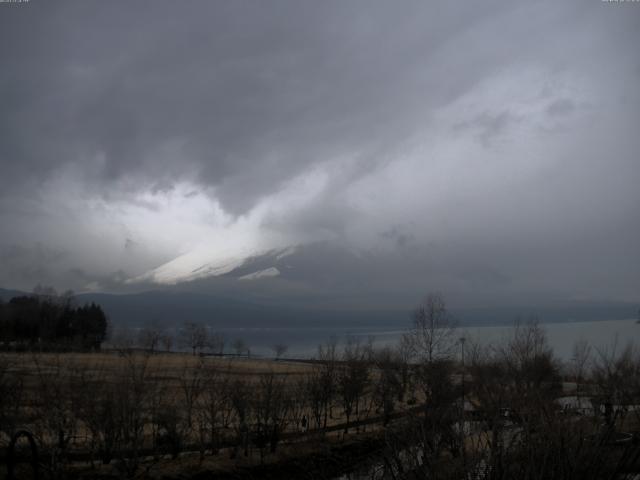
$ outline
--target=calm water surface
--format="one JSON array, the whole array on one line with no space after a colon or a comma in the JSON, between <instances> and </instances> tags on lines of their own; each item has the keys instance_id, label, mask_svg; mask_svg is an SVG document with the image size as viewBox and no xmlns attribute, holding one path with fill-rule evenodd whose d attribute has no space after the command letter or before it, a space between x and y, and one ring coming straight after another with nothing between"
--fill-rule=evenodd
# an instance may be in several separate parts
<instances>
[{"instance_id":1,"label":"calm water surface","mask_svg":"<svg viewBox=\"0 0 640 480\"><path fill-rule=\"evenodd\" d=\"M231 351L231 343L238 338L243 339L250 348L252 354L268 356L273 355L271 347L279 342L288 346L287 357L300 358L309 358L316 354L318 345L326 342L333 337L337 337L339 346L347 336L359 337L364 343L373 337L375 346L393 345L397 343L404 332L403 330L380 327L353 327L349 328L229 328L220 330L226 339L227 351ZM558 357L565 360L570 358L573 346L578 340L585 340L595 348L601 349L617 347L622 348L632 341L640 345L640 326L635 319L620 320L540 324L546 331L549 342ZM483 326L479 327L459 327L456 335L484 343L496 343L508 338L513 331L513 326Z\"/></svg>"}]
</instances>

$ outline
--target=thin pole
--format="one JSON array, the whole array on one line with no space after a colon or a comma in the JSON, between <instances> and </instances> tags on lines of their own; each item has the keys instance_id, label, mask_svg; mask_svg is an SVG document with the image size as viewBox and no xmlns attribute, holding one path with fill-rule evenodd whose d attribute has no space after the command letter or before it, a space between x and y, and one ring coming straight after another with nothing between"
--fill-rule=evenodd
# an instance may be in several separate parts
<instances>
[{"instance_id":1,"label":"thin pole","mask_svg":"<svg viewBox=\"0 0 640 480\"><path fill-rule=\"evenodd\" d=\"M465 364L464 349L466 338L461 336L460 340L461 346L462 374L461 387L462 392L461 419L462 419L461 426L461 449L463 465L463 470L466 476L466 466L465 431Z\"/></svg>"}]
</instances>

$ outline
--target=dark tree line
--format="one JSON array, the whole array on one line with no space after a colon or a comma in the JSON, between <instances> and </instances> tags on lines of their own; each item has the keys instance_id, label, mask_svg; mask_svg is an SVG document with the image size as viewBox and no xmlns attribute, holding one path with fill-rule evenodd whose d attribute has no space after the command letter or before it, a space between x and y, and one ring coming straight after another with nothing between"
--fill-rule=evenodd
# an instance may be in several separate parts
<instances>
[{"instance_id":1,"label":"dark tree line","mask_svg":"<svg viewBox=\"0 0 640 480\"><path fill-rule=\"evenodd\" d=\"M16 349L41 349L60 348L86 350L98 350L107 336L108 320L102 308L94 303L81 306L75 306L71 295L35 295L13 297L6 303L0 301L0 340L5 348Z\"/></svg>"}]
</instances>

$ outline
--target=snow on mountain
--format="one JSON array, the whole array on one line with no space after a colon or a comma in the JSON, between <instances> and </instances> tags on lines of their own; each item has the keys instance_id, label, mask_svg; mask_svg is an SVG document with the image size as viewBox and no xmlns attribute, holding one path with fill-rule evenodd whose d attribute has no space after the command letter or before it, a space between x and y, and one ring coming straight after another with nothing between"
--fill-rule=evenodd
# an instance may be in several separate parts
<instances>
[{"instance_id":1,"label":"snow on mountain","mask_svg":"<svg viewBox=\"0 0 640 480\"><path fill-rule=\"evenodd\" d=\"M254 280L267 277L274 277L280 275L280 271L275 267L269 267L269 268L261 270L248 274L238 277L238 280Z\"/></svg>"},{"instance_id":2,"label":"snow on mountain","mask_svg":"<svg viewBox=\"0 0 640 480\"><path fill-rule=\"evenodd\" d=\"M288 247L280 249L259 251L253 251L246 249L233 252L209 252L201 249L186 253L158 267L128 281L127 283L133 283L150 282L158 284L171 285L205 278L231 274L236 270L251 263L251 260L259 257L270 256L274 258L274 263L296 252L296 247ZM280 271L273 266L265 268L261 266L257 271L246 273L243 268L242 275L237 279L246 280L253 280L259 278L279 276Z\"/></svg>"},{"instance_id":3,"label":"snow on mountain","mask_svg":"<svg viewBox=\"0 0 640 480\"><path fill-rule=\"evenodd\" d=\"M293 255L297 251L299 247L295 246L290 246L279 251L275 256L276 260L280 260L285 257Z\"/></svg>"}]
</instances>

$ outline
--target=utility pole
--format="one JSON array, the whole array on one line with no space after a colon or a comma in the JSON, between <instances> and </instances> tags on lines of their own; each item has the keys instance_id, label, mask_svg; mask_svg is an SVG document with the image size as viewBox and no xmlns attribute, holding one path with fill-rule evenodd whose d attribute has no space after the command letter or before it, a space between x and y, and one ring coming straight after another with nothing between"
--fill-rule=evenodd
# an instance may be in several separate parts
<instances>
[{"instance_id":1,"label":"utility pole","mask_svg":"<svg viewBox=\"0 0 640 480\"><path fill-rule=\"evenodd\" d=\"M462 400L461 405L461 426L460 430L461 440L461 450L463 465L463 470L466 476L466 472L465 430L466 421L465 423L465 364L464 349L466 338L464 337L460 337L461 351L462 372L461 385Z\"/></svg>"}]
</instances>

